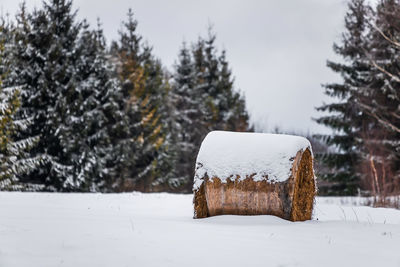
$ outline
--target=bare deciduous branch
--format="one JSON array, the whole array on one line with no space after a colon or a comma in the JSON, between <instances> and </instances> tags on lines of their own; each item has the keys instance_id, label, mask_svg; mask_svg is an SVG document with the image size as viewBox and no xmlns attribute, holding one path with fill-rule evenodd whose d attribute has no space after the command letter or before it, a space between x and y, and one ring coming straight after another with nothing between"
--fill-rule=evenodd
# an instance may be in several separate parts
<instances>
[{"instance_id":1,"label":"bare deciduous branch","mask_svg":"<svg viewBox=\"0 0 400 267\"><path fill-rule=\"evenodd\" d=\"M372 59L367 55L372 65L380 71L384 73L390 77L397 82L400 82L400 78L396 75L393 74L386 70L382 67L380 66Z\"/></svg>"},{"instance_id":2,"label":"bare deciduous branch","mask_svg":"<svg viewBox=\"0 0 400 267\"><path fill-rule=\"evenodd\" d=\"M400 115L395 112L391 112L389 113L395 117L395 118L400 119Z\"/></svg>"},{"instance_id":3,"label":"bare deciduous branch","mask_svg":"<svg viewBox=\"0 0 400 267\"><path fill-rule=\"evenodd\" d=\"M378 27L374 24L372 24L372 26L375 30L379 32L382 37L389 42L399 48L400 48L400 42L396 41L391 38L390 38Z\"/></svg>"},{"instance_id":4,"label":"bare deciduous branch","mask_svg":"<svg viewBox=\"0 0 400 267\"><path fill-rule=\"evenodd\" d=\"M368 114L373 117L380 123L386 127L387 127L398 133L400 133L400 128L399 128L390 122L378 116L373 110L373 108L359 101L357 101L358 105Z\"/></svg>"}]
</instances>

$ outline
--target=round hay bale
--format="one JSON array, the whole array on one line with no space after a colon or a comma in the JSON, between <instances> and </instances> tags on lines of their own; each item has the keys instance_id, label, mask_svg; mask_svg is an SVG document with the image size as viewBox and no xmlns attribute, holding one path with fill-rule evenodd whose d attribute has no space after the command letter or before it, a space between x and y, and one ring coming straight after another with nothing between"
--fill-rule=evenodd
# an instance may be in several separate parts
<instances>
[{"instance_id":1,"label":"round hay bale","mask_svg":"<svg viewBox=\"0 0 400 267\"><path fill-rule=\"evenodd\" d=\"M227 214L238 215L274 215L292 221L302 221L311 219L316 188L313 166L313 157L311 145L307 139L298 136L255 133L242 133L219 131L214 131L209 133L203 141L196 162L196 167L193 190L194 194L194 218L203 218L211 216Z\"/></svg>"}]
</instances>

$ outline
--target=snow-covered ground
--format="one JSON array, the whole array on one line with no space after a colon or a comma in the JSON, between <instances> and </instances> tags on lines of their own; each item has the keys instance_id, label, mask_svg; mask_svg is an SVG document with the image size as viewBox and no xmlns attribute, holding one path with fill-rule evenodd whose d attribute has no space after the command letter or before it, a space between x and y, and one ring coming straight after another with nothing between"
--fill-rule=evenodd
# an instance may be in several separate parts
<instances>
[{"instance_id":1,"label":"snow-covered ground","mask_svg":"<svg viewBox=\"0 0 400 267\"><path fill-rule=\"evenodd\" d=\"M0 192L0 267L27 266L97 266L227 266L400 266L400 210L364 207L351 205L358 199L318 198L313 221L290 223L273 216L220 216L196 220L192 219L192 195L126 193L128 194L74 194L18 193Z\"/></svg>"}]
</instances>

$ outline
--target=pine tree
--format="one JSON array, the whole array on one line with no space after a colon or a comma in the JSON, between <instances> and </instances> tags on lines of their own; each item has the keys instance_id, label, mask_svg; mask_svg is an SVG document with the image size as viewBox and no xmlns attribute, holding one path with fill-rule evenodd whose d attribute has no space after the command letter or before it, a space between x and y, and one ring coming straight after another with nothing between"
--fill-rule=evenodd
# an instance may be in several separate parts
<instances>
[{"instance_id":1,"label":"pine tree","mask_svg":"<svg viewBox=\"0 0 400 267\"><path fill-rule=\"evenodd\" d=\"M203 106L201 112L207 122L204 128L205 133L211 130L247 131L251 129L248 122L249 118L245 106L245 102L243 97L234 87L234 81L226 56L226 52L224 49L219 56L215 45L216 35L209 28L208 39L200 39L194 48L193 53L196 76L196 90L203 101Z\"/></svg>"},{"instance_id":2,"label":"pine tree","mask_svg":"<svg viewBox=\"0 0 400 267\"><path fill-rule=\"evenodd\" d=\"M41 8L28 15L23 4L17 18L12 53L12 65L5 83L9 86L22 86L21 113L33 118L32 126L19 133L21 137L40 136L39 144L31 152L32 156L42 157L47 162L39 170L24 178L23 182L34 182L45 183L49 189L68 191L80 191L97 190L105 183L104 178L113 166L109 133L114 126L109 123L116 109L114 101L120 90L115 79L111 79L112 71L105 54L105 49L97 34L89 30L86 23L76 22L71 0L51 0Z\"/></svg>"},{"instance_id":3,"label":"pine tree","mask_svg":"<svg viewBox=\"0 0 400 267\"><path fill-rule=\"evenodd\" d=\"M179 130L180 126L177 120L179 119L177 115L176 103L177 96L170 84L171 76L166 72L164 82L166 93L163 103L161 107L163 132L164 134L164 141L158 155L158 159L160 171L157 178L153 183L157 191L174 191L181 192L181 186L185 184L187 180L183 172L178 168L183 162L188 160L187 158L183 159L179 153L180 149L178 148L181 131Z\"/></svg>"},{"instance_id":4,"label":"pine tree","mask_svg":"<svg viewBox=\"0 0 400 267\"><path fill-rule=\"evenodd\" d=\"M9 69L11 61L11 52L13 49L13 41L15 26L10 22L8 17L0 17L0 31L1 57L0 72L1 78L5 78L7 73L10 71Z\"/></svg>"},{"instance_id":5,"label":"pine tree","mask_svg":"<svg viewBox=\"0 0 400 267\"><path fill-rule=\"evenodd\" d=\"M169 87L161 62L152 55L152 50L149 46L144 46L142 57L143 61L143 68L146 76L145 85L145 93L142 97L143 100L142 105L142 115L141 130L143 138L142 148L139 153L143 153L141 157L144 163L140 169L139 177L147 176L147 187L154 188L151 190L168 190L179 184L179 179L172 173L173 163L175 157L173 149L171 146L173 137L172 134L170 118L169 116L170 112L168 105Z\"/></svg>"},{"instance_id":6,"label":"pine tree","mask_svg":"<svg viewBox=\"0 0 400 267\"><path fill-rule=\"evenodd\" d=\"M44 7L28 15L23 4L18 15L14 42L15 50L12 57L13 62L10 74L4 82L8 85L14 86L23 85L21 94L22 112L33 119L33 123L22 136L40 136L39 145L32 150L32 155L45 158L47 164L25 179L27 181L39 180L38 182L50 185L57 189L71 190L77 185L73 179L72 172L73 166L69 164L66 149L62 147L60 137L65 135L69 101L73 101L72 97L76 86L74 78L76 62L75 45L81 26L74 21L75 14L71 12L72 2L61 0L53 0L49 3L43 3Z\"/></svg>"},{"instance_id":7,"label":"pine tree","mask_svg":"<svg viewBox=\"0 0 400 267\"><path fill-rule=\"evenodd\" d=\"M221 111L219 108L220 101L222 100L220 96L222 93L223 88L219 87L219 65L215 43L216 37L214 33L209 29L208 35L207 39L203 40L204 44L204 71L200 72L199 75L200 80L198 82L198 86L200 85L202 89L202 96L205 106L204 104L203 110L204 118L206 122L207 132L213 129L223 130L224 126L224 123L221 119Z\"/></svg>"},{"instance_id":8,"label":"pine tree","mask_svg":"<svg viewBox=\"0 0 400 267\"><path fill-rule=\"evenodd\" d=\"M28 151L37 144L39 137L22 139L17 139L16 134L19 130L29 128L31 120L27 119L15 119L15 115L17 114L20 104L19 95L19 90L15 88L2 88L0 95L1 106L0 109L0 178L0 190L22 190L35 191L44 188L40 185L28 184L21 184L19 178L21 175L29 173L38 168L43 161L40 157L35 158L31 158Z\"/></svg>"},{"instance_id":9,"label":"pine tree","mask_svg":"<svg viewBox=\"0 0 400 267\"><path fill-rule=\"evenodd\" d=\"M5 52L5 44L10 41L11 37L10 28L5 28L5 24L0 25L0 190L37 190L41 188L33 185L21 185L18 178L23 174L30 173L40 165L42 158L30 158L29 151L38 141L39 137L31 137L23 139L18 139L17 132L23 130L30 126L31 122L30 118L21 118L21 114L18 114L20 104L20 91L16 88L2 88L2 80L8 72L8 60L1 60L8 56Z\"/></svg>"},{"instance_id":10,"label":"pine tree","mask_svg":"<svg viewBox=\"0 0 400 267\"><path fill-rule=\"evenodd\" d=\"M326 142L327 144L336 148L332 153L317 156L331 171L322 175L322 179L337 183L335 190L337 194L354 194L359 186L360 176L357 167L360 162L359 153L359 142L358 135L363 124L366 119L364 115L355 104L356 98L352 92L354 88L363 88L368 82L368 72L370 68L363 51L366 45L365 41L363 37L367 28L367 15L368 9L363 0L352 0L348 6L348 11L345 18L345 25L346 31L342 36L342 45L334 44L334 52L345 59L345 63L337 63L328 61L327 65L335 72L340 73L343 79L343 83L333 83L325 85L325 94L339 101L324 105L316 109L319 111L328 112L329 114L316 119L317 122L333 129L333 135L317 135L316 137Z\"/></svg>"},{"instance_id":11,"label":"pine tree","mask_svg":"<svg viewBox=\"0 0 400 267\"><path fill-rule=\"evenodd\" d=\"M202 135L200 131L202 122L200 113L202 102L200 95L195 93L196 77L195 66L191 54L191 52L184 43L179 53L178 60L175 66L175 73L173 77L172 92L172 97L175 109L171 117L175 119L175 123L172 129L175 129L176 135L176 139L174 145L177 152L177 162L174 168L178 177L182 177L181 179L187 184L192 179L197 152L198 147L196 146Z\"/></svg>"},{"instance_id":12,"label":"pine tree","mask_svg":"<svg viewBox=\"0 0 400 267\"><path fill-rule=\"evenodd\" d=\"M91 191L110 190L115 172L114 155L111 140L112 129L116 124L119 118L118 107L119 94L121 90L118 81L113 75L114 66L108 62L105 47L105 41L99 24L97 31L90 30L89 25L84 21L82 28L82 32L77 43L77 52L80 56L76 63L76 87L73 93L68 109L67 126L60 137L61 146L67 151L69 164L73 166L72 176L77 185L75 190Z\"/></svg>"},{"instance_id":13,"label":"pine tree","mask_svg":"<svg viewBox=\"0 0 400 267\"><path fill-rule=\"evenodd\" d=\"M398 62L398 50L400 46L396 43L400 36L396 19L400 13L400 9L396 1L388 0L381 1L374 9L360 0L353 0L349 5L349 11L346 16L346 32L343 36L343 45L334 47L336 52L346 60L343 64L328 62L328 66L336 72L341 73L344 82L340 84L327 84L326 89L327 95L340 99L340 102L322 106L318 110L329 111L329 115L321 117L316 121L335 129L333 137L323 137L329 145L335 145L338 153L331 153L322 157L324 163L328 166L333 168L331 173L326 174L325 178L342 184L343 193L354 193L354 188L362 183L363 187L376 195L384 196L389 193L397 191L400 186L397 178L400 174L398 168L400 160L399 147L400 121L397 113L399 102L398 88L400 79L397 75L399 71Z\"/></svg>"},{"instance_id":14,"label":"pine tree","mask_svg":"<svg viewBox=\"0 0 400 267\"><path fill-rule=\"evenodd\" d=\"M168 93L168 88L160 61L153 56L151 47L141 44L142 37L136 34L137 22L133 17L133 13L129 9L128 20L123 24L124 28L120 32L120 39L118 43L113 42L111 51L118 64L117 70L121 82L128 128L125 136L133 143L124 146L123 154L126 155L121 163L121 175L119 183L120 190L132 190L149 191L156 190L155 186L158 186L162 183L168 183L165 179L169 176L169 172L172 160L168 151L168 144L167 139L168 123L164 123L166 118L164 103Z\"/></svg>"},{"instance_id":15,"label":"pine tree","mask_svg":"<svg viewBox=\"0 0 400 267\"><path fill-rule=\"evenodd\" d=\"M202 141L208 132L214 130L247 131L251 131L248 121L249 118L245 106L244 98L235 89L231 71L228 64L225 50L219 56L215 45L216 36L209 29L209 34L207 39L200 38L190 52L184 44L179 55L179 60L175 68L173 88L176 110L176 120L179 132L176 146L177 148L178 161L177 166L178 173L185 177L186 185L185 190L190 191L192 183L194 170L194 166L198 150Z\"/></svg>"},{"instance_id":16,"label":"pine tree","mask_svg":"<svg viewBox=\"0 0 400 267\"><path fill-rule=\"evenodd\" d=\"M133 17L133 13L129 9L128 16L128 21L123 23L123 29L119 32L120 36L119 42L113 42L111 52L117 65L117 71L120 82L122 86L121 95L119 106L123 119L122 123L115 130L114 136L115 140L114 144L115 150L120 153L120 157L117 157L118 175L115 185L118 191L135 190L137 179L136 165L139 157L138 152L143 141L140 127L142 117L141 114L141 99L139 96L143 94L144 90L145 78L143 69L140 65L141 60L140 57L140 43L141 37L136 34L137 21Z\"/></svg>"},{"instance_id":17,"label":"pine tree","mask_svg":"<svg viewBox=\"0 0 400 267\"><path fill-rule=\"evenodd\" d=\"M400 102L400 78L397 74L400 69L398 62L400 45L395 44L400 38L399 24L397 20L400 14L400 7L397 1L384 0L377 5L374 12L370 11L368 32L364 40L369 44L363 51L371 68L368 74L369 79L367 84L354 91L357 106L368 118L363 127L359 137L362 141L361 151L362 165L361 173L363 180L374 195L383 196L400 190L400 184L399 180L400 174L400 145L399 141L400 135L400 121L398 113L398 109Z\"/></svg>"},{"instance_id":18,"label":"pine tree","mask_svg":"<svg viewBox=\"0 0 400 267\"><path fill-rule=\"evenodd\" d=\"M220 68L219 75L220 76L218 84L219 90L221 94L220 100L218 104L218 107L220 115L219 121L223 123L223 129L230 131L253 131L249 123L249 116L246 109L245 100L241 93L235 90L234 85L234 81L232 77L232 73L229 67L229 65L226 59L226 52L227 51L223 50L219 59Z\"/></svg>"}]
</instances>

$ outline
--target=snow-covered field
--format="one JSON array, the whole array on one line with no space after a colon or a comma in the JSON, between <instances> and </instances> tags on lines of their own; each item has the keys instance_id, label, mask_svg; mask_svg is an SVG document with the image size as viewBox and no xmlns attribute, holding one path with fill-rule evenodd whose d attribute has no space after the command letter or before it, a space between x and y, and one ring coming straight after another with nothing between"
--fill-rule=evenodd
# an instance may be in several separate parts
<instances>
[{"instance_id":1,"label":"snow-covered field","mask_svg":"<svg viewBox=\"0 0 400 267\"><path fill-rule=\"evenodd\" d=\"M0 267L27 266L97 266L233 266L400 266L400 210L364 207L351 205L354 199L328 198L318 198L313 220L305 222L289 222L273 216L220 216L196 220L192 219L192 195L126 193L128 194L72 194L18 193L0 192Z\"/></svg>"}]
</instances>

